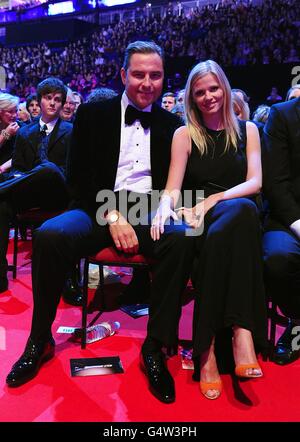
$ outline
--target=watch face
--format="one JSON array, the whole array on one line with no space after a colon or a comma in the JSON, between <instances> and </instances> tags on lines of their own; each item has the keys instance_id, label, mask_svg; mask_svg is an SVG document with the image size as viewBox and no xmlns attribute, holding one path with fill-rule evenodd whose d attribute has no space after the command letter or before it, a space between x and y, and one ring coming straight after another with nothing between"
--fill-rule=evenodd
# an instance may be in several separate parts
<instances>
[{"instance_id":1,"label":"watch face","mask_svg":"<svg viewBox=\"0 0 300 442\"><path fill-rule=\"evenodd\" d=\"M110 215L109 218L109 222L112 223L117 221L119 217L120 216L116 213L114 213Z\"/></svg>"}]
</instances>

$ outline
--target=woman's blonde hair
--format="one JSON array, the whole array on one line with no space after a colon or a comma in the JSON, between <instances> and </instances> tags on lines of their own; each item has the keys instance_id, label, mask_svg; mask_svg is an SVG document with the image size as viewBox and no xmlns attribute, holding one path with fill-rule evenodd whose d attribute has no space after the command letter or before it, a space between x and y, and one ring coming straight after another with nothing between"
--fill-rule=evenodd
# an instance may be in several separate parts
<instances>
[{"instance_id":1,"label":"woman's blonde hair","mask_svg":"<svg viewBox=\"0 0 300 442\"><path fill-rule=\"evenodd\" d=\"M248 103L244 101L242 97L240 96L238 92L231 92L233 109L235 113L236 116L242 120L249 120L250 118L250 112Z\"/></svg>"},{"instance_id":2,"label":"woman's blonde hair","mask_svg":"<svg viewBox=\"0 0 300 442\"><path fill-rule=\"evenodd\" d=\"M0 111L4 110L8 110L19 105L19 98L10 94L6 93L0 92Z\"/></svg>"},{"instance_id":3,"label":"woman's blonde hair","mask_svg":"<svg viewBox=\"0 0 300 442\"><path fill-rule=\"evenodd\" d=\"M189 75L185 89L185 108L186 124L190 135L202 155L207 152L208 146L208 142L211 138L208 133L203 123L202 116L195 103L193 97L193 87L196 81L210 73L215 76L219 83L224 95L223 112L222 118L226 133L226 140L224 152L229 149L229 145L232 145L236 151L239 136L240 136L239 124L233 110L231 98L231 87L225 74L221 67L213 60L208 60L199 63L193 68Z\"/></svg>"}]
</instances>

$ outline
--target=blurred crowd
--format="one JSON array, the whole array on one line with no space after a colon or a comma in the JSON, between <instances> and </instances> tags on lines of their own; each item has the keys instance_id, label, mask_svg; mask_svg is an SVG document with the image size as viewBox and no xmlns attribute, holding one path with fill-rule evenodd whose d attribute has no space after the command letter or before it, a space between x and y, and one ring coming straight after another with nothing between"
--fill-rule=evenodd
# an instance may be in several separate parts
<instances>
[{"instance_id":1,"label":"blurred crowd","mask_svg":"<svg viewBox=\"0 0 300 442\"><path fill-rule=\"evenodd\" d=\"M300 61L300 2L296 0L268 0L257 5L236 1L229 1L224 4L208 5L202 7L178 10L178 4L172 3L163 16L159 16L147 8L147 13L137 14L135 19L122 20L112 25L102 26L91 35L82 37L59 48L44 44L11 48L0 48L0 64L5 68L7 91L23 98L34 92L37 84L41 79L50 76L59 77L72 89L86 97L92 89L106 86L112 88L116 87L121 58L128 43L138 39L153 40L163 48L167 57L180 57L187 56L198 61L213 59L224 67L232 66L292 63Z\"/></svg>"}]
</instances>

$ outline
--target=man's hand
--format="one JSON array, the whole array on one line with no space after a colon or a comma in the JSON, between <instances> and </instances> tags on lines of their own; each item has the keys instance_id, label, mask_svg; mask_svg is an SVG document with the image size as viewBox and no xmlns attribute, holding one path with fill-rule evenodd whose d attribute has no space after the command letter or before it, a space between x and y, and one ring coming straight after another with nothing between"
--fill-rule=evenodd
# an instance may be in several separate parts
<instances>
[{"instance_id":1,"label":"man's hand","mask_svg":"<svg viewBox=\"0 0 300 442\"><path fill-rule=\"evenodd\" d=\"M119 216L117 221L109 223L109 230L114 242L117 249L126 253L130 253L134 254L138 253L139 243L135 232L133 228L121 214L117 211L113 211L114 215L115 213ZM106 217L108 219L112 212L110 212Z\"/></svg>"}]
</instances>

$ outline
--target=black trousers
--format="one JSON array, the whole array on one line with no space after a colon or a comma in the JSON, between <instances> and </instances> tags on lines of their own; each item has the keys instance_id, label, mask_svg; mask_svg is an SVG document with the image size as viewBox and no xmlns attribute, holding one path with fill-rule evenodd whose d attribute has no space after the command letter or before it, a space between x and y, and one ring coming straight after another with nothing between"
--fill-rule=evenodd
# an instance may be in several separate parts
<instances>
[{"instance_id":1,"label":"black trousers","mask_svg":"<svg viewBox=\"0 0 300 442\"><path fill-rule=\"evenodd\" d=\"M66 276L72 265L82 257L93 254L106 247L114 244L107 226L99 226L84 210L76 209L64 213L46 222L38 229L34 240L32 266L32 278L34 305L31 334L33 340L40 340L47 339L51 334L51 327L56 315L57 308ZM150 225L139 225L134 227L139 243L139 252L156 260L153 269L153 280L149 311L148 336L156 339L164 345L175 345L178 337L178 324L181 312L181 295L187 283L190 273L194 252L194 238L186 236L184 226L169 226L160 240L155 242L150 238Z\"/></svg>"},{"instance_id":2,"label":"black trousers","mask_svg":"<svg viewBox=\"0 0 300 442\"><path fill-rule=\"evenodd\" d=\"M37 166L29 172L16 177L11 177L0 183L0 279L6 279L7 267L7 262L6 257L8 244L10 224L15 214L31 208L38 207L49 210L54 209L60 209L66 207L69 199L64 177L60 169L53 163L47 162Z\"/></svg>"},{"instance_id":3,"label":"black trousers","mask_svg":"<svg viewBox=\"0 0 300 442\"><path fill-rule=\"evenodd\" d=\"M264 255L266 282L266 286L269 296L277 302L283 314L289 317L296 319L300 319L300 241L292 232L278 225L278 229L265 232L263 238Z\"/></svg>"}]
</instances>

